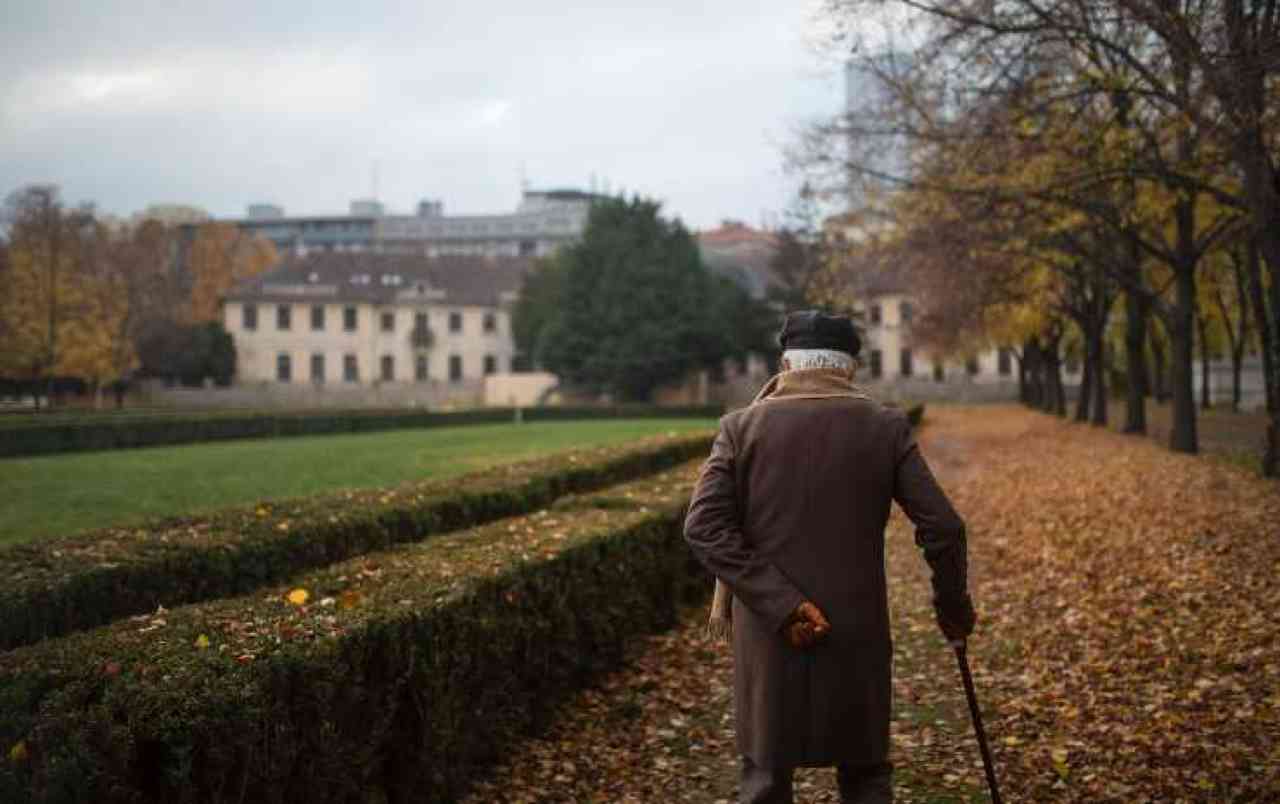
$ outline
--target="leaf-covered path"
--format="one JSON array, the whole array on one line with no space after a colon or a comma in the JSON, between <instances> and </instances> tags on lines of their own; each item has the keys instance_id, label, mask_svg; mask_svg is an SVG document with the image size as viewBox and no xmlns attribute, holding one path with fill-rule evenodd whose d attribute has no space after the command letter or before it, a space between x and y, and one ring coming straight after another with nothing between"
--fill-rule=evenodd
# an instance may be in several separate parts
<instances>
[{"instance_id":1,"label":"leaf-covered path","mask_svg":"<svg viewBox=\"0 0 1280 804\"><path fill-rule=\"evenodd\" d=\"M1280 486L1213 461L1170 453L1155 444L1009 407L949 408L931 409L922 441L926 456L970 526L971 583L981 620L969 650L1006 801L1185 802L1280 800L1280 586ZM474 792L469 802L729 802L737 792L731 709L732 660L727 650L701 641L702 610L690 611L676 631L636 643L631 664L576 699L542 738L526 742ZM936 634L928 601L927 571L912 542L910 524L896 511L887 534L895 642L895 719L892 725L898 802L984 801L987 797L953 656ZM799 774L798 801L835 802L830 769Z\"/></svg>"}]
</instances>

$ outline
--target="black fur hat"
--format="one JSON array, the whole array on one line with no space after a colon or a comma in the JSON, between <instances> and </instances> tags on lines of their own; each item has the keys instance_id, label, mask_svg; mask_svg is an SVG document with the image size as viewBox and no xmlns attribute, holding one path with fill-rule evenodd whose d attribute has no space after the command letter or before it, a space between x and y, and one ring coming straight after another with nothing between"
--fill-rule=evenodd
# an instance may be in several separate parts
<instances>
[{"instance_id":1,"label":"black fur hat","mask_svg":"<svg viewBox=\"0 0 1280 804\"><path fill-rule=\"evenodd\" d=\"M851 320L847 317L828 315L817 310L807 310L788 313L778 340L783 350L792 349L827 349L843 351L855 357L859 354L861 346L860 339Z\"/></svg>"}]
</instances>

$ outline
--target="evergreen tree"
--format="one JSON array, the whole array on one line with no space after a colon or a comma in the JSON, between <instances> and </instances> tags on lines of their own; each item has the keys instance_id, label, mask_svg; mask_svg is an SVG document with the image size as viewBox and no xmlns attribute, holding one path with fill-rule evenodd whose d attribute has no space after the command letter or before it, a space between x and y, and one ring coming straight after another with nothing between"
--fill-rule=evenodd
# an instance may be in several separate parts
<instances>
[{"instance_id":1,"label":"evergreen tree","mask_svg":"<svg viewBox=\"0 0 1280 804\"><path fill-rule=\"evenodd\" d=\"M734 338L746 327L726 320L727 310L740 295L729 295L706 269L694 239L681 223L660 216L660 203L645 199L608 198L594 203L582 240L564 250L529 277L516 317L517 347L568 384L591 392L608 392L622 400L646 400L658 386L684 378L691 370L716 367L723 359L747 349Z\"/></svg>"}]
</instances>

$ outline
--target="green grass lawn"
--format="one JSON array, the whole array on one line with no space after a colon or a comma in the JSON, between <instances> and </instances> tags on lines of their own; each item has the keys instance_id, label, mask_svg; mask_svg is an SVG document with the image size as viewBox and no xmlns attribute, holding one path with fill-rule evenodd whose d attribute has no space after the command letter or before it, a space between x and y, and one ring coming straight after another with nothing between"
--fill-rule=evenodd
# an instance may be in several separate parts
<instances>
[{"instance_id":1,"label":"green grass lawn","mask_svg":"<svg viewBox=\"0 0 1280 804\"><path fill-rule=\"evenodd\" d=\"M365 434L263 439L0 460L0 544L63 535L90 528L131 523L157 516L196 513L259 500L302 496L340 488L379 487L427 477L447 477L497 464L583 446L613 444L665 432L687 432L714 427L714 420L685 418L548 422L398 430Z\"/></svg>"}]
</instances>

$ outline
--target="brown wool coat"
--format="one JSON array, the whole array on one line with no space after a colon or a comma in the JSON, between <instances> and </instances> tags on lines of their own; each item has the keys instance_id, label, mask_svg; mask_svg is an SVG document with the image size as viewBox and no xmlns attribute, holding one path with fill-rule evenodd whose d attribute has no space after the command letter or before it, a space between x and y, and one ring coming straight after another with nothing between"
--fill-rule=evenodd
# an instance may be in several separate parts
<instances>
[{"instance_id":1,"label":"brown wool coat","mask_svg":"<svg viewBox=\"0 0 1280 804\"><path fill-rule=\"evenodd\" d=\"M888 758L892 652L884 561L884 531L892 501L897 501L917 527L917 541L933 565L935 594L964 593L964 526L933 477L916 444L904 413L865 399L785 393L789 373L782 375L781 394L726 416L698 481L685 522L685 538L698 559L731 589L738 749L759 766L774 767L883 762ZM822 610L833 627L826 640L810 652L797 651L786 642L779 629L798 604L807 598Z\"/></svg>"}]
</instances>

